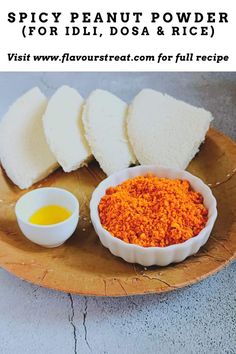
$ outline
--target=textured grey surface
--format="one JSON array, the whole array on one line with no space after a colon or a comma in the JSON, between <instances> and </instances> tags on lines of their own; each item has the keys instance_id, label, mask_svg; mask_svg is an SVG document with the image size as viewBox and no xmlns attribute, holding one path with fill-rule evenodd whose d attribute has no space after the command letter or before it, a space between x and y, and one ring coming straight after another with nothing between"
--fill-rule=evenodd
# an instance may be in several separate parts
<instances>
[{"instance_id":1,"label":"textured grey surface","mask_svg":"<svg viewBox=\"0 0 236 354\"><path fill-rule=\"evenodd\" d=\"M39 86L45 94L49 96L62 84L68 84L79 90L81 94L85 97L95 88L107 89L116 94L121 98L128 102L143 88L149 87L174 96L187 102L211 111L215 118L214 125L236 140L236 72L232 73L151 73L138 72L140 73L40 73L0 73L0 117L14 99L35 85Z\"/></svg>"},{"instance_id":2,"label":"textured grey surface","mask_svg":"<svg viewBox=\"0 0 236 354\"><path fill-rule=\"evenodd\" d=\"M236 261L219 273L195 285L166 294L141 296L126 298L90 298L61 293L38 287L20 280L0 269L0 353L43 353L57 354L82 353L158 353L162 354L177 353L183 354L198 353L236 353ZM236 73L68 73L0 73L0 117L4 113L11 102L26 90L37 84L49 96L60 84L69 84L78 89L85 98L94 87L108 89L128 102L141 88L148 87L160 90L192 104L209 109L215 117L214 125L236 140Z\"/></svg>"}]
</instances>

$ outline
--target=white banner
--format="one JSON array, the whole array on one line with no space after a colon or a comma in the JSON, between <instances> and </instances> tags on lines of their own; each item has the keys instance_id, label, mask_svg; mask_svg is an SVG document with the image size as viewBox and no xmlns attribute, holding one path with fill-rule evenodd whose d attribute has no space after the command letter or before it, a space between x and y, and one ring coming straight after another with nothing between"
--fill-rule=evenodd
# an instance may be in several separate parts
<instances>
[{"instance_id":1,"label":"white banner","mask_svg":"<svg viewBox=\"0 0 236 354\"><path fill-rule=\"evenodd\" d=\"M95 0L61 2L23 0L17 1L0 2L0 26L1 40L0 71L234 71L236 66L235 34L236 24L235 2L231 1L224 2L220 1L213 2L201 0L191 2L186 0L157 2L153 0L139 3L125 0L114 2L107 0L93 1Z\"/></svg>"}]
</instances>

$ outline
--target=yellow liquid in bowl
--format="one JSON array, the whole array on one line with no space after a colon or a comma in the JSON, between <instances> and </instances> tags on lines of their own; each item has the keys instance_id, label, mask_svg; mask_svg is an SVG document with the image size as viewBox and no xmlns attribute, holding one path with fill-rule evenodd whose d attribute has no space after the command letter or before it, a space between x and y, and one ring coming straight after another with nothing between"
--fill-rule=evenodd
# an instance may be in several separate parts
<instances>
[{"instance_id":1,"label":"yellow liquid in bowl","mask_svg":"<svg viewBox=\"0 0 236 354\"><path fill-rule=\"evenodd\" d=\"M36 225L51 225L59 223L64 221L70 217L72 213L66 208L58 205L49 205L43 207L39 209L29 218L29 222Z\"/></svg>"}]
</instances>

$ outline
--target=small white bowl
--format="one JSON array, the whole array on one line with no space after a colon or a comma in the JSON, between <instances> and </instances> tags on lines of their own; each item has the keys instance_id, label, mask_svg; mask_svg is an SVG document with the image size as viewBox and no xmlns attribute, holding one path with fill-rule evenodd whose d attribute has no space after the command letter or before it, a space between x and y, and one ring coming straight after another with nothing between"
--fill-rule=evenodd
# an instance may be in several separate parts
<instances>
[{"instance_id":1,"label":"small white bowl","mask_svg":"<svg viewBox=\"0 0 236 354\"><path fill-rule=\"evenodd\" d=\"M76 197L65 189L48 187L49 188L42 188L36 189L22 196L17 202L15 207L15 211L19 227L26 238L39 245L49 248L57 247L64 243L73 233L77 226L79 218L79 203ZM29 218L33 215L32 214L42 207L47 206L48 205L58 205L67 208L72 213L70 217L64 221L56 224L48 225L36 225L29 222Z\"/></svg>"},{"instance_id":2,"label":"small white bowl","mask_svg":"<svg viewBox=\"0 0 236 354\"><path fill-rule=\"evenodd\" d=\"M209 187L198 178L183 170L164 168L151 165L127 168L111 175L100 183L93 193L90 205L91 220L102 244L109 249L111 253L122 258L126 261L132 263L137 263L146 266L156 265L161 266L165 266L171 263L177 263L198 252L199 248L207 242L217 216L216 201ZM204 199L204 204L208 211L208 220L204 229L196 236L182 243L165 247L144 247L137 245L127 243L111 235L101 224L98 209L99 202L106 192L107 188L118 185L128 179L141 175L146 175L148 172L159 177L174 179L175 178L188 180L194 190L201 193Z\"/></svg>"}]
</instances>

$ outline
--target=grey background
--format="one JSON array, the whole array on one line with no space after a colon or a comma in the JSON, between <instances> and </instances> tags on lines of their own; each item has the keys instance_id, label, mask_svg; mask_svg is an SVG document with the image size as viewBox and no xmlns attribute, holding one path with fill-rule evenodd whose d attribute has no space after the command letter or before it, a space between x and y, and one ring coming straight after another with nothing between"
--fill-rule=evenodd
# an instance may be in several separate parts
<instances>
[{"instance_id":1,"label":"grey background","mask_svg":"<svg viewBox=\"0 0 236 354\"><path fill-rule=\"evenodd\" d=\"M161 295L150 295L125 298L95 298L70 295L38 287L20 280L0 268L0 353L66 353L158 353L162 354L181 353L236 353L236 261L219 273L195 285ZM147 87L160 90L192 104L210 110L215 118L213 125L236 140L236 73L140 73L0 73L0 116L2 116L14 99L33 86L39 86L48 97L62 84L68 84L78 89L85 98L93 88L101 88L109 90L128 102L141 89Z\"/></svg>"}]
</instances>

